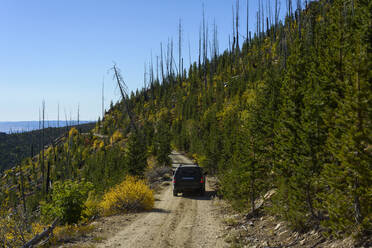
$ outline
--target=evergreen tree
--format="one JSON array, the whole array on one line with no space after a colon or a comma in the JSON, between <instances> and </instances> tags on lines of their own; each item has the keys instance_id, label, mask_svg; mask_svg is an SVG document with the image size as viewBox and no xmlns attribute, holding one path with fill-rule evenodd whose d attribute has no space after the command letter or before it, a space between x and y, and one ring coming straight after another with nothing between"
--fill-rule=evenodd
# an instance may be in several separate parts
<instances>
[{"instance_id":1,"label":"evergreen tree","mask_svg":"<svg viewBox=\"0 0 372 248\"><path fill-rule=\"evenodd\" d=\"M127 154L128 172L132 175L137 175L142 176L147 166L147 153L146 146L145 146L143 134L139 131L136 131L131 133L128 139L127 148Z\"/></svg>"},{"instance_id":2,"label":"evergreen tree","mask_svg":"<svg viewBox=\"0 0 372 248\"><path fill-rule=\"evenodd\" d=\"M171 146L170 141L171 143L171 138L169 128L166 122L162 121L160 121L159 123L158 121L156 136L154 142L155 151L157 160L159 164L159 165L163 165L168 166L171 162L169 156L168 156L171 152Z\"/></svg>"},{"instance_id":3,"label":"evergreen tree","mask_svg":"<svg viewBox=\"0 0 372 248\"><path fill-rule=\"evenodd\" d=\"M328 213L330 218L324 222L335 232L341 230L348 233L356 231L370 233L372 220L372 193L371 189L372 181L372 159L370 146L372 137L371 114L371 34L371 26L366 20L371 20L371 4L366 1L359 1L354 5L347 4L343 1L339 0L334 2L330 11L330 20L335 26L330 32L331 36L338 48L338 53L334 54L338 60L337 66L338 70L338 80L340 91L333 94L338 107L327 124L332 126L327 143L331 156L330 160L326 165L323 177L325 184L330 190L321 195L324 206ZM342 28L344 33L336 32L336 28Z\"/></svg>"}]
</instances>

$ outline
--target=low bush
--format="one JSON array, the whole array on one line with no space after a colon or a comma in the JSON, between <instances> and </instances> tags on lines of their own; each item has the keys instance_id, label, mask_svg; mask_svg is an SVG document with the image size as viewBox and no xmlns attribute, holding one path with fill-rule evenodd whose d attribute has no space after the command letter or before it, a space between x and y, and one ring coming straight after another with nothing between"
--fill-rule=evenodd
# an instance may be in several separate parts
<instances>
[{"instance_id":1,"label":"low bush","mask_svg":"<svg viewBox=\"0 0 372 248\"><path fill-rule=\"evenodd\" d=\"M82 217L82 213L85 208L84 204L88 196L88 192L94 187L91 183L83 181L79 182L68 180L64 182L56 182L53 186L52 199L50 203L41 202L41 215L44 222L51 222L54 218L59 218L61 224L66 224L64 223L70 224L77 223Z\"/></svg>"},{"instance_id":2,"label":"low bush","mask_svg":"<svg viewBox=\"0 0 372 248\"><path fill-rule=\"evenodd\" d=\"M153 191L149 188L144 180L139 180L132 176L127 176L125 180L120 184L110 189L103 197L103 199L100 204L104 215L111 215L120 213L125 212L134 212L152 209L154 204L154 198Z\"/></svg>"},{"instance_id":3,"label":"low bush","mask_svg":"<svg viewBox=\"0 0 372 248\"><path fill-rule=\"evenodd\" d=\"M84 204L84 208L82 212L82 216L84 221L87 221L91 219L99 216L100 212L100 205L99 207L100 202L99 198L92 190Z\"/></svg>"}]
</instances>

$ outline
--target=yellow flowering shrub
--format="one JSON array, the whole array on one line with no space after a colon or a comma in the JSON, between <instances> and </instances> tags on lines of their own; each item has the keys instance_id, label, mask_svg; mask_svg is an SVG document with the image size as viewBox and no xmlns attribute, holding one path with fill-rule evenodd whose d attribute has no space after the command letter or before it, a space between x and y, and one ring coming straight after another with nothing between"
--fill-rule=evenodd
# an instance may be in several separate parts
<instances>
[{"instance_id":1,"label":"yellow flowering shrub","mask_svg":"<svg viewBox=\"0 0 372 248\"><path fill-rule=\"evenodd\" d=\"M103 197L103 199L100 204L104 215L111 215L126 212L134 212L153 209L154 203L154 198L153 191L149 188L144 180L139 180L132 176L127 176L125 180L120 184L110 189Z\"/></svg>"}]
</instances>

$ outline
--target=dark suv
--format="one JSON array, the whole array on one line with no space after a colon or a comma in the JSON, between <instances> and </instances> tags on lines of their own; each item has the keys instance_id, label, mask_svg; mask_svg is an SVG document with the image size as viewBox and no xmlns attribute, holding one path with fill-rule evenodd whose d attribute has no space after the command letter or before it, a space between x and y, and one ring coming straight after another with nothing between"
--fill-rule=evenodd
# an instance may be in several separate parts
<instances>
[{"instance_id":1,"label":"dark suv","mask_svg":"<svg viewBox=\"0 0 372 248\"><path fill-rule=\"evenodd\" d=\"M187 191L192 191L197 192L201 195L204 195L205 191L205 186L206 176L205 178L206 173L203 173L203 170L197 165L184 165L180 164L177 168L174 173L173 178L173 194L175 197L179 193L183 193Z\"/></svg>"}]
</instances>

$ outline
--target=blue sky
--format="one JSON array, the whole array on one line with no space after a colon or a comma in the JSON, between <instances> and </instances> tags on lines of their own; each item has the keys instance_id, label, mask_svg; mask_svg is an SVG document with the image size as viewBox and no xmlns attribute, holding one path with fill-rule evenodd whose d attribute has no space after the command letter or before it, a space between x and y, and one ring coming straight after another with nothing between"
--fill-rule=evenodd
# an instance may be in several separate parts
<instances>
[{"instance_id":1,"label":"blue sky","mask_svg":"<svg viewBox=\"0 0 372 248\"><path fill-rule=\"evenodd\" d=\"M143 87L144 63L150 60L150 53L155 57L159 52L160 42L166 43L168 38L175 39L175 52L177 56L178 22L181 18L183 25L183 56L186 65L189 61L188 44L190 40L192 60L196 59L199 27L202 19L202 3L205 5L206 18L212 31L213 21L217 23L220 52L228 46L228 35L232 33L232 6L236 0L139 0L133 1L122 0L0 0L0 121L37 120L42 100L46 102L47 119L57 119L57 106L60 105L60 115L62 119L66 114L76 120L77 105L80 105L80 118L86 120L96 120L101 114L101 91L103 78L105 82L106 109L112 99L115 103L121 96L116 88L109 69L115 61L119 67L130 90ZM245 34L246 0L240 0L241 29ZM257 1L250 1L250 29L255 30L255 16ZM285 11L285 3L281 3L281 11Z\"/></svg>"}]
</instances>

